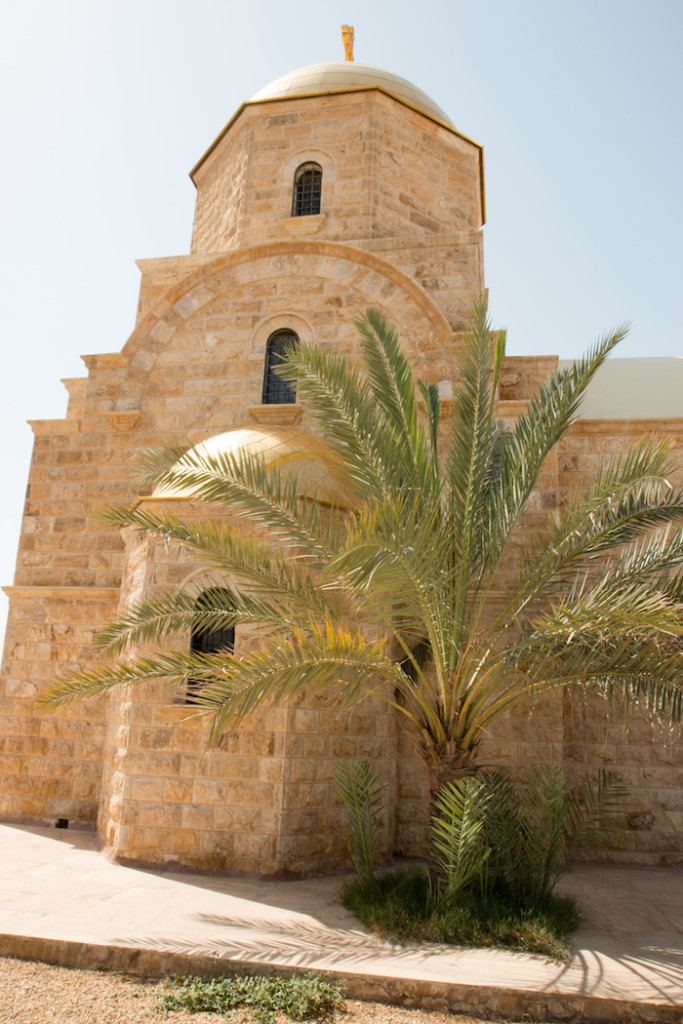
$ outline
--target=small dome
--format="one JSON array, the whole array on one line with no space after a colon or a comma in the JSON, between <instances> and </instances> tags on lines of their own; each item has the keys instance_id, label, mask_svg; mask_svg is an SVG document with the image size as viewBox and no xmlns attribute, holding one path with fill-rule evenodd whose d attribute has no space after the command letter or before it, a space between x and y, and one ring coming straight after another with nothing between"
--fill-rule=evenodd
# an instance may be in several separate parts
<instances>
[{"instance_id":1,"label":"small dome","mask_svg":"<svg viewBox=\"0 0 683 1024\"><path fill-rule=\"evenodd\" d=\"M283 473L289 472L297 476L301 491L325 503L344 508L351 508L352 502L342 476L334 467L332 455L323 440L305 431L288 427L271 428L260 427L238 429L217 435L195 446L188 454L196 453L200 456L216 457L225 454L234 455L242 451L263 455L267 467L277 465ZM152 499L176 499L193 500L193 491L181 488L161 487L154 491ZM180 470L186 464L184 456L176 464Z\"/></svg>"},{"instance_id":2,"label":"small dome","mask_svg":"<svg viewBox=\"0 0 683 1024\"><path fill-rule=\"evenodd\" d=\"M272 82L253 96L252 101L339 92L376 86L394 95L439 121L453 127L452 122L443 110L421 90L405 79L386 70L372 65L351 61L339 61L314 64L286 74Z\"/></svg>"}]
</instances>

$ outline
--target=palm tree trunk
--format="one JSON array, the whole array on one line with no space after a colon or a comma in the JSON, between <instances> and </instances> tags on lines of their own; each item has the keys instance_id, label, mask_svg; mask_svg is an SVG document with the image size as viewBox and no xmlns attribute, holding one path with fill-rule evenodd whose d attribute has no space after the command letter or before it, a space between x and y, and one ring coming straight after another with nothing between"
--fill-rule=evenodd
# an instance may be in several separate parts
<instances>
[{"instance_id":1,"label":"palm tree trunk","mask_svg":"<svg viewBox=\"0 0 683 1024\"><path fill-rule=\"evenodd\" d=\"M440 788L446 783L451 782L463 777L475 775L479 767L476 746L465 750L458 749L453 741L442 744L421 744L420 755L426 769L432 800Z\"/></svg>"}]
</instances>

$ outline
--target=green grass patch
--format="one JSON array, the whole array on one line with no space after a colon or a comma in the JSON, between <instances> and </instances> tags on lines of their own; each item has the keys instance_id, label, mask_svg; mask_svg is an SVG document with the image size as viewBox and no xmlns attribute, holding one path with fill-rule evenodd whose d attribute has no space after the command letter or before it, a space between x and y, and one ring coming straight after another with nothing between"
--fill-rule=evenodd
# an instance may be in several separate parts
<instances>
[{"instance_id":1,"label":"green grass patch","mask_svg":"<svg viewBox=\"0 0 683 1024\"><path fill-rule=\"evenodd\" d=\"M343 888L341 896L344 906L355 914L371 930L385 938L403 943L413 941L445 943L479 947L496 947L548 956L563 961L569 953L565 936L579 925L580 915L576 902L572 898L552 895L540 906L521 906L503 892L495 892L483 900L468 892L461 892L455 900L437 898L425 872L418 869L410 869L379 876L373 879L357 878Z\"/></svg>"},{"instance_id":2,"label":"green grass patch","mask_svg":"<svg viewBox=\"0 0 683 1024\"><path fill-rule=\"evenodd\" d=\"M198 977L170 977L171 991L162 998L158 1008L163 1012L183 1009L193 1013L212 1012L228 1016L231 1011L238 1008L249 1009L259 1021L268 1022L281 1013L294 1021L324 1019L343 1002L344 994L340 984L327 980L319 974L310 973L302 976L283 977L279 976L227 976L216 979L205 979Z\"/></svg>"}]
</instances>

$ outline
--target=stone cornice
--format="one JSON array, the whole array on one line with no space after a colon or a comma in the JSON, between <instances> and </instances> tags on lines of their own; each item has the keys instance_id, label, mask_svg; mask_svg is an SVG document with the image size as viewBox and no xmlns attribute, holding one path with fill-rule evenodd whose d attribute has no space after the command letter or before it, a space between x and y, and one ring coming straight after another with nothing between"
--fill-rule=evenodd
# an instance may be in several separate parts
<instances>
[{"instance_id":1,"label":"stone cornice","mask_svg":"<svg viewBox=\"0 0 683 1024\"><path fill-rule=\"evenodd\" d=\"M2 591L12 600L26 600L30 601L41 600L71 601L118 600L120 593L119 587L65 586L3 586Z\"/></svg>"},{"instance_id":2,"label":"stone cornice","mask_svg":"<svg viewBox=\"0 0 683 1024\"><path fill-rule=\"evenodd\" d=\"M318 215L298 216L293 216L279 219L278 223L281 229L295 237L302 237L317 234L326 222L327 218L323 213Z\"/></svg>"},{"instance_id":3,"label":"stone cornice","mask_svg":"<svg viewBox=\"0 0 683 1024\"><path fill-rule=\"evenodd\" d=\"M653 434L662 435L683 434L683 418L678 418L577 418L569 428L572 434L594 435L603 434L620 434L641 436ZM502 418L513 418L526 411L528 400L500 400L497 407L497 415Z\"/></svg>"},{"instance_id":4,"label":"stone cornice","mask_svg":"<svg viewBox=\"0 0 683 1024\"><path fill-rule=\"evenodd\" d=\"M110 368L115 369L125 367L127 362L122 353L117 352L115 353L105 353L85 354L80 357L89 371L95 368Z\"/></svg>"},{"instance_id":5,"label":"stone cornice","mask_svg":"<svg viewBox=\"0 0 683 1024\"><path fill-rule=\"evenodd\" d=\"M301 420L303 413L303 406L295 404L266 405L250 406L246 409L256 421L260 423L276 426L297 424Z\"/></svg>"},{"instance_id":6,"label":"stone cornice","mask_svg":"<svg viewBox=\"0 0 683 1024\"><path fill-rule=\"evenodd\" d=\"M142 421L142 413L138 410L118 410L111 412L104 413L107 419L117 432L129 432L139 425Z\"/></svg>"},{"instance_id":7,"label":"stone cornice","mask_svg":"<svg viewBox=\"0 0 683 1024\"><path fill-rule=\"evenodd\" d=\"M611 418L599 419L595 418L577 419L572 425L570 429L572 433L593 434L629 434L641 436L653 434L661 435L674 434L683 434L683 418L655 418L629 419Z\"/></svg>"},{"instance_id":8,"label":"stone cornice","mask_svg":"<svg viewBox=\"0 0 683 1024\"><path fill-rule=\"evenodd\" d=\"M75 419L44 419L40 420L27 420L35 436L74 433L79 433L79 422Z\"/></svg>"}]
</instances>

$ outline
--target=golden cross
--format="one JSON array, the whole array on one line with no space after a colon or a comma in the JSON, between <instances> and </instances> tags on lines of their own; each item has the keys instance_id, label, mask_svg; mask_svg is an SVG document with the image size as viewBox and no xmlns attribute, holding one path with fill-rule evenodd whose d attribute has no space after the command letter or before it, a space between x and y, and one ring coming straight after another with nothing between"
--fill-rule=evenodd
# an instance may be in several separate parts
<instances>
[{"instance_id":1,"label":"golden cross","mask_svg":"<svg viewBox=\"0 0 683 1024\"><path fill-rule=\"evenodd\" d=\"M353 26L343 25L342 28L342 36L345 52L345 58L346 62L354 60L353 52L354 32Z\"/></svg>"}]
</instances>

